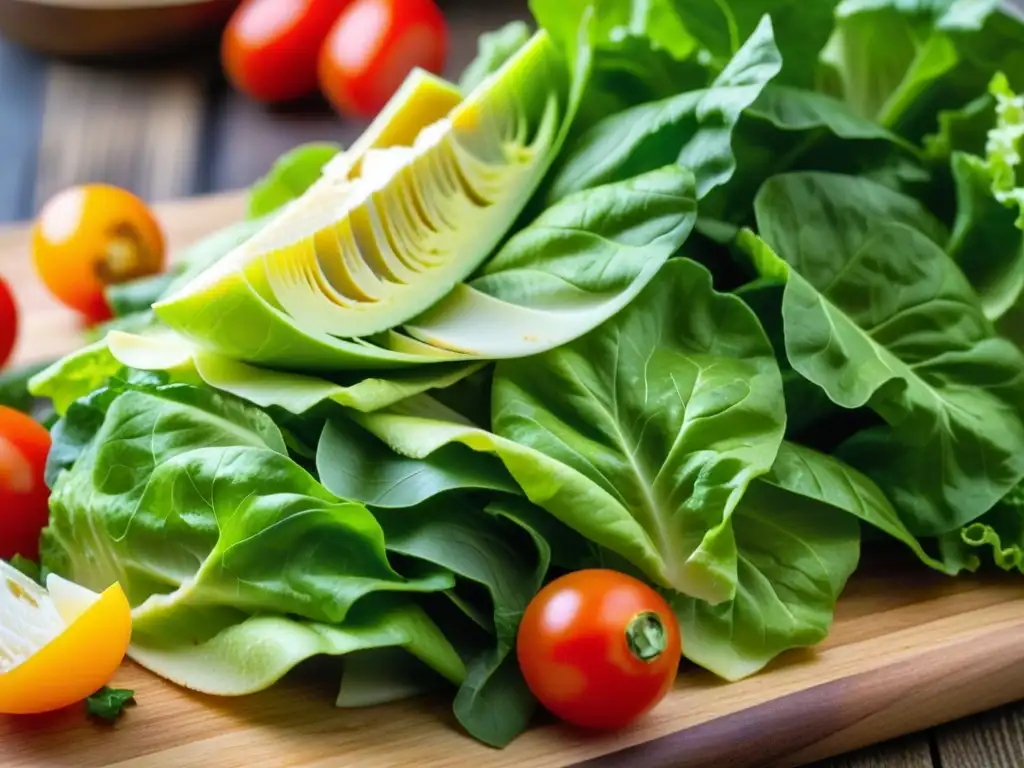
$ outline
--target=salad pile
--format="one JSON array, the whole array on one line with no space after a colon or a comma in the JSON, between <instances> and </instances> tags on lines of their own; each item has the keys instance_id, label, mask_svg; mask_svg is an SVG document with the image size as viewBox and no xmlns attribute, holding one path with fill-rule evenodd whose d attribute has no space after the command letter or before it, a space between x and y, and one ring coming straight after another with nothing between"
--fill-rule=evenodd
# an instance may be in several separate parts
<instances>
[{"instance_id":1,"label":"salad pile","mask_svg":"<svg viewBox=\"0 0 1024 768\"><path fill-rule=\"evenodd\" d=\"M531 0L536 29L517 22L482 37L479 55L457 85L417 69L353 146L305 145L284 156L250 194L248 218L196 244L161 274L107 288L114 319L100 328L93 343L35 375L29 389L56 409L45 473L51 496L39 551L43 569L98 594L117 582L131 605L131 659L176 684L227 697L265 689L312 655L344 657L338 706L375 704L435 685L454 691L454 713L470 736L503 747L531 722L540 679L576 680L536 665L559 626L523 616L541 590L565 574L618 572L653 588L649 622L628 639L636 657L680 649L683 657L730 681L754 674L787 649L812 646L827 636L837 600L865 550L893 538L925 567L953 576L985 567L1024 571L1024 97L1024 21L992 0ZM593 603L585 580L552 602L564 625ZM543 694L547 707L572 720L573 684Z\"/></svg>"}]
</instances>

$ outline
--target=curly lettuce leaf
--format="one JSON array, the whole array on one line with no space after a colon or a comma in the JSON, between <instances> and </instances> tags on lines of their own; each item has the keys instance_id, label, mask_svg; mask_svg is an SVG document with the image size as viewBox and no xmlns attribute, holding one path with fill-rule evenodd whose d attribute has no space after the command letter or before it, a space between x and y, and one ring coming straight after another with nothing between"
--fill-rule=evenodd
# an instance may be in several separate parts
<instances>
[{"instance_id":1,"label":"curly lettuce leaf","mask_svg":"<svg viewBox=\"0 0 1024 768\"><path fill-rule=\"evenodd\" d=\"M940 537L940 546L947 561L964 570L974 571L982 567L983 563L990 562L1000 569L1024 574L1024 493L1019 485L1005 497L991 510L977 520L958 531Z\"/></svg>"}]
</instances>

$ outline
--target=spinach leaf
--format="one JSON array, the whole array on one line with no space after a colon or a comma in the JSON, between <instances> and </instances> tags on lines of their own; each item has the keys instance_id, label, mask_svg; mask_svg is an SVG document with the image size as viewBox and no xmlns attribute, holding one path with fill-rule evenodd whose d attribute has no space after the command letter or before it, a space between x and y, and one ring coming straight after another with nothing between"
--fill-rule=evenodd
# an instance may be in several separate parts
<instances>
[{"instance_id":1,"label":"spinach leaf","mask_svg":"<svg viewBox=\"0 0 1024 768\"><path fill-rule=\"evenodd\" d=\"M558 200L577 191L625 179L674 163L690 168L696 177L698 198L729 179L736 167L731 144L733 128L744 109L755 101L766 84L777 75L781 66L781 58L774 39L771 20L765 17L711 85L704 89L684 92L661 101L643 104L609 116L586 131L568 148L551 184L549 199Z\"/></svg>"},{"instance_id":2,"label":"spinach leaf","mask_svg":"<svg viewBox=\"0 0 1024 768\"><path fill-rule=\"evenodd\" d=\"M526 727L537 705L520 673L512 650L523 610L542 585L550 566L551 550L544 537L517 513L515 504L496 503L484 511L465 500L447 499L415 509L378 511L389 550L447 568L459 578L472 581L486 589L492 605L490 624L495 640L471 655L466 680L455 697L454 710L457 718L472 736L492 746L505 746Z\"/></svg>"},{"instance_id":3,"label":"spinach leaf","mask_svg":"<svg viewBox=\"0 0 1024 768\"><path fill-rule=\"evenodd\" d=\"M50 409L40 404L30 391L29 384L32 378L48 367L50 363L33 363L7 369L0 374L0 405L31 415L39 422L48 422L51 417Z\"/></svg>"},{"instance_id":4,"label":"spinach leaf","mask_svg":"<svg viewBox=\"0 0 1024 768\"><path fill-rule=\"evenodd\" d=\"M833 11L837 0L819 0L811 4L800 0L763 0L757 3L746 0L663 0L675 13L685 27L718 62L725 62L736 52L742 40L752 33L765 15L771 17L783 64L779 79L781 83L810 88L816 81L819 53L826 44L833 27Z\"/></svg>"},{"instance_id":5,"label":"spinach leaf","mask_svg":"<svg viewBox=\"0 0 1024 768\"><path fill-rule=\"evenodd\" d=\"M1024 476L1024 425L1022 419L1024 355L994 333L964 275L924 231L939 234L920 209L863 180L812 174L791 174L770 179L757 198L756 213L766 245L747 233L743 240L762 274L787 279L782 308L787 356L796 371L826 391L832 401L845 408L870 406L887 424L863 430L845 442L839 455L880 484L913 535L936 535L958 528L983 514Z\"/></svg>"},{"instance_id":6,"label":"spinach leaf","mask_svg":"<svg viewBox=\"0 0 1024 768\"><path fill-rule=\"evenodd\" d=\"M917 169L919 153L918 149L871 119L861 116L843 101L818 92L771 82L766 85L756 100L745 110L734 131L733 145L736 158L736 173L728 182L712 191L701 203L700 231L706 232L709 219L732 225L725 241L731 241L741 226L752 224L753 200L760 185L771 176L794 170L818 170L841 171L853 174L869 174L902 162Z\"/></svg>"},{"instance_id":7,"label":"spinach leaf","mask_svg":"<svg viewBox=\"0 0 1024 768\"><path fill-rule=\"evenodd\" d=\"M151 306L163 296L174 281L176 276L176 271L169 271L127 282L108 286L105 290L105 296L114 316L118 318L150 310Z\"/></svg>"},{"instance_id":8,"label":"spinach leaf","mask_svg":"<svg viewBox=\"0 0 1024 768\"><path fill-rule=\"evenodd\" d=\"M480 619L481 612L459 597L456 603L495 636L491 643L470 649L467 679L454 699L456 716L471 735L493 746L504 746L525 728L537 704L523 680L512 651L523 609L545 581L552 559L552 544L558 549L556 561L574 557L587 546L554 519L520 498L499 497L482 509L477 497L465 491L489 490L519 494L519 489L496 457L474 452L464 445L447 444L420 460L399 455L361 428L339 417L328 421L317 452L322 481L334 494L370 505L383 529L388 550L444 567L461 579L481 585L489 594L491 619Z\"/></svg>"},{"instance_id":9,"label":"spinach leaf","mask_svg":"<svg viewBox=\"0 0 1024 768\"><path fill-rule=\"evenodd\" d=\"M948 564L928 553L917 538L908 530L885 494L870 478L837 458L791 442L784 442L770 473L761 480L795 494L824 503L849 514L905 544L924 564L936 570L952 575L956 573Z\"/></svg>"}]
</instances>

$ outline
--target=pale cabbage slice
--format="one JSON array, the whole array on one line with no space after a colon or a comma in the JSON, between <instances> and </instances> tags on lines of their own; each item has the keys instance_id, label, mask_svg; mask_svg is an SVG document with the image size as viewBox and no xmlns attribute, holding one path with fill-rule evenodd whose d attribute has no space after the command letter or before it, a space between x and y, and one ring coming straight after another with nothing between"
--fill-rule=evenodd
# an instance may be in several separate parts
<instances>
[{"instance_id":1,"label":"pale cabbage slice","mask_svg":"<svg viewBox=\"0 0 1024 768\"><path fill-rule=\"evenodd\" d=\"M243 360L303 367L362 367L409 364L417 355L348 341L390 331L428 309L480 266L512 226L541 181L566 136L582 87L582 77L572 78L563 58L545 32L539 32L509 61L439 120L424 112L420 129L406 146L412 131L391 129L396 117L411 114L396 100L378 122L384 126L327 166L321 180L286 208L277 219L205 273L154 307L159 317L174 329L217 351ZM416 75L421 85L407 83L405 99L423 87L424 75ZM334 354L319 354L328 346Z\"/></svg>"},{"instance_id":2,"label":"pale cabbage slice","mask_svg":"<svg viewBox=\"0 0 1024 768\"><path fill-rule=\"evenodd\" d=\"M121 365L138 370L166 372L174 382L202 384L244 399L266 408L275 406L300 415L328 399L359 412L371 412L388 407L415 395L450 386L479 370L485 362L465 362L396 371L387 376L356 377L350 382L334 381L320 377L257 367L201 348L194 343L169 330L142 335L113 331L105 338L110 354Z\"/></svg>"}]
</instances>

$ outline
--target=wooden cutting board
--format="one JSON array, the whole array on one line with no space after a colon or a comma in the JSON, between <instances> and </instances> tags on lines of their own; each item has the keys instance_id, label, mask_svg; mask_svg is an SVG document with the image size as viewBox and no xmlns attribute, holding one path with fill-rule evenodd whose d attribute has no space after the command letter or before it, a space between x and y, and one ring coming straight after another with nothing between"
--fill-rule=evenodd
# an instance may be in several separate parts
<instances>
[{"instance_id":1,"label":"wooden cutting board","mask_svg":"<svg viewBox=\"0 0 1024 768\"><path fill-rule=\"evenodd\" d=\"M150 766L192 768L355 766L362 768L454 766L625 766L693 768L797 766L1024 698L1024 579L997 574L951 579L927 571L897 549L865 553L865 562L839 603L836 622L828 639L815 649L788 653L759 675L728 685L693 667L685 666L675 691L639 725L619 733L594 736L545 720L503 751L488 749L459 732L445 697L426 697L360 711L333 708L336 678L301 670L270 691L239 699L217 699L178 689L127 662L113 684L136 689L137 704L114 726L86 720L81 707L33 718L0 718L0 767ZM54 304L35 278L29 257L27 232L23 229L0 230L0 273L13 283L24 317L18 360L44 360L71 349L79 342L74 317ZM173 249L241 216L241 198L231 195L165 205L160 210Z\"/></svg>"}]
</instances>

